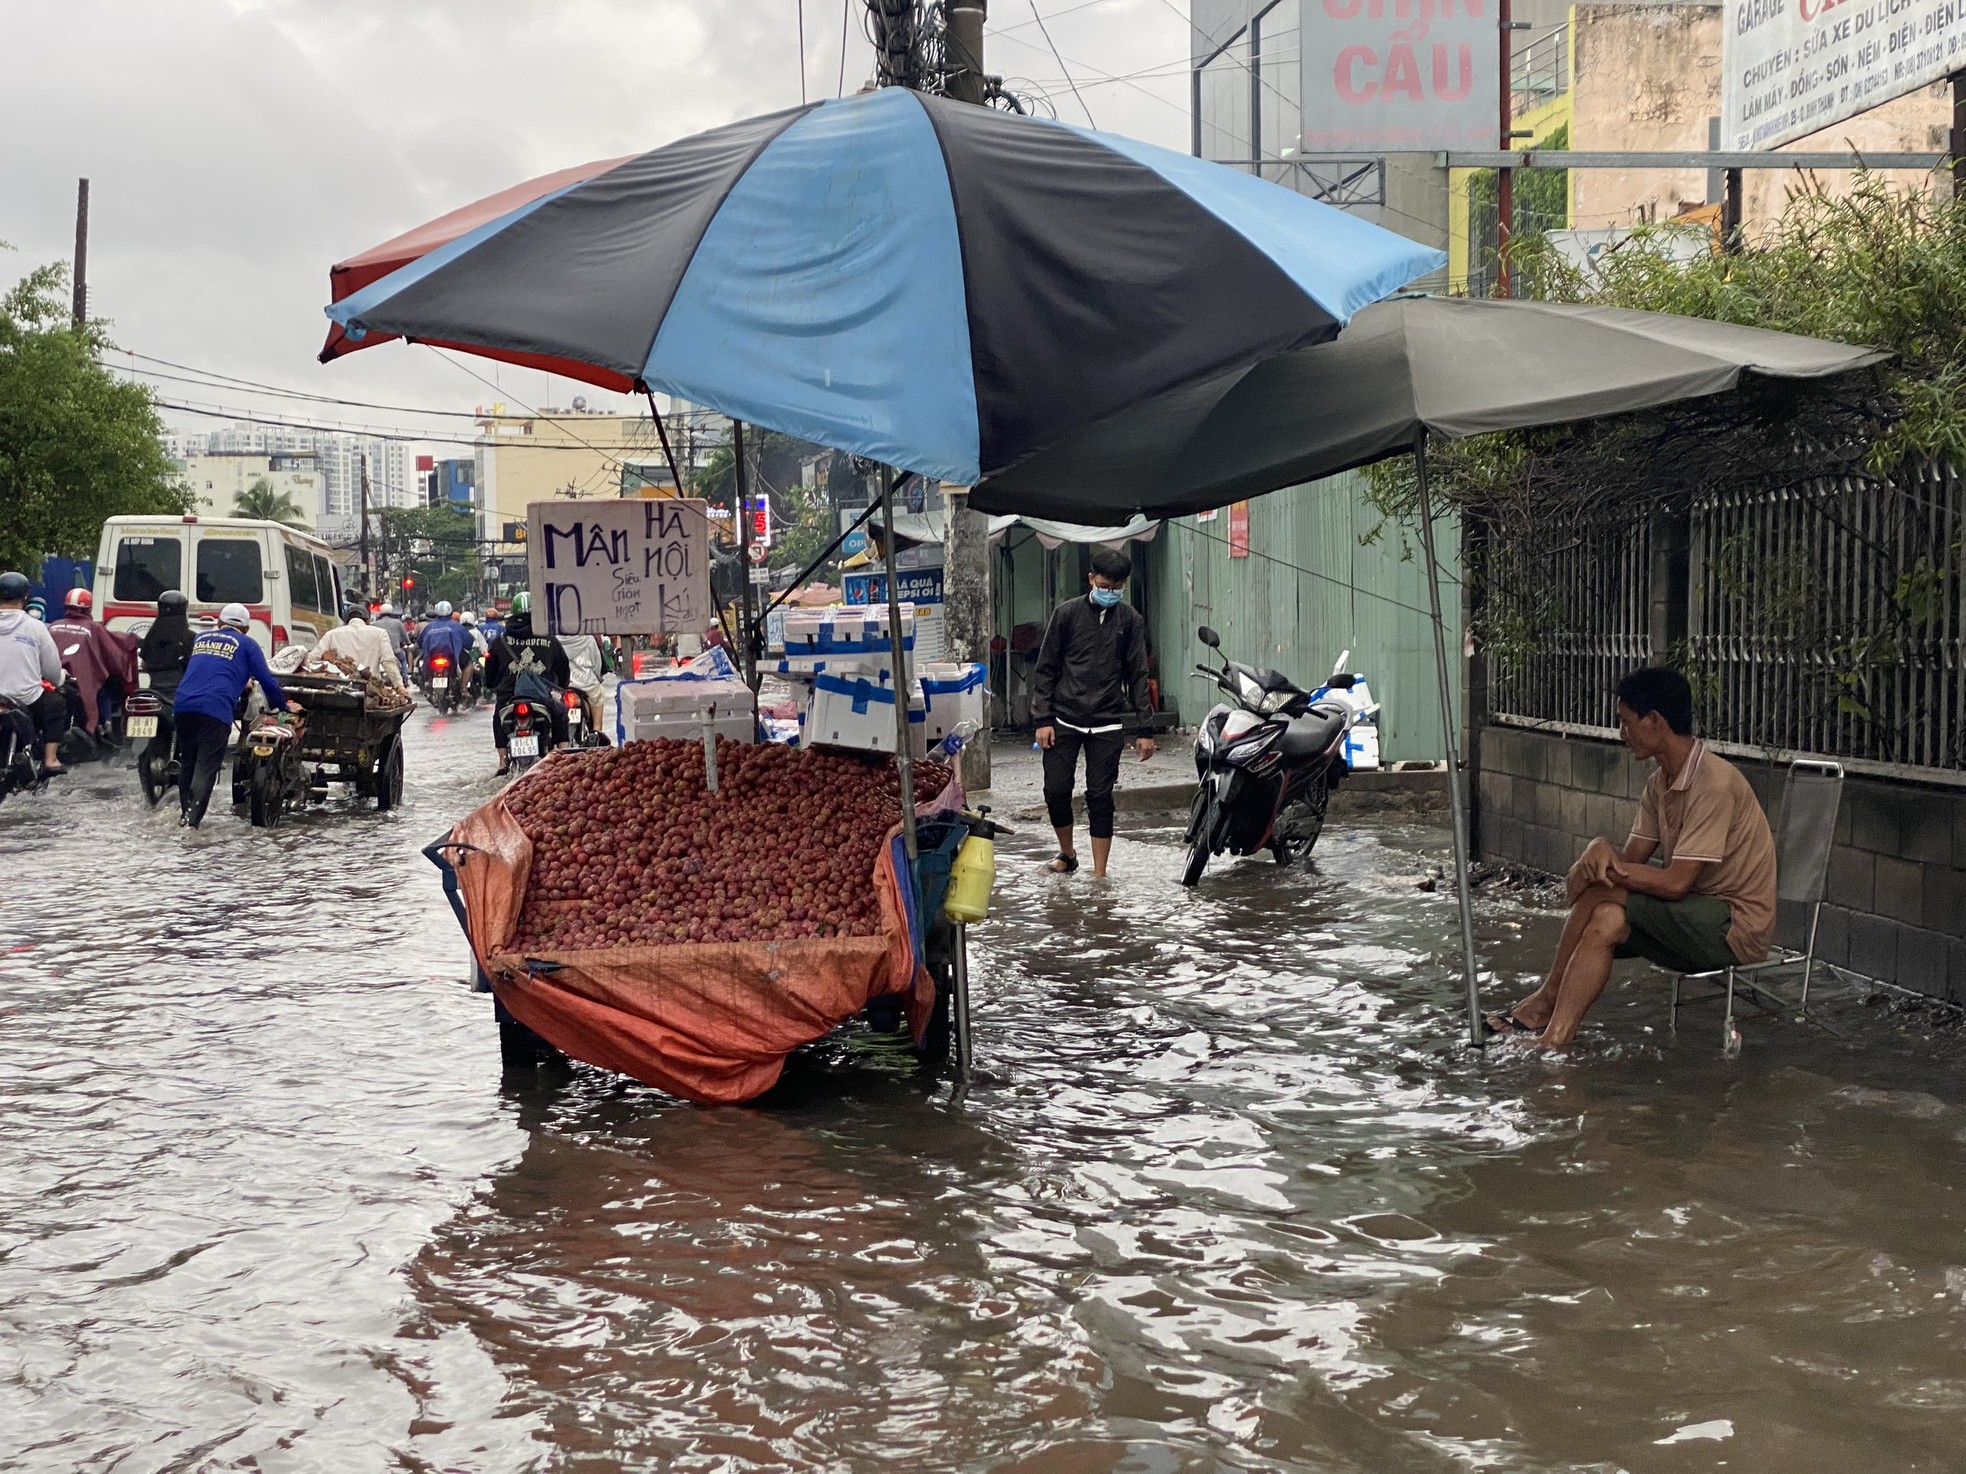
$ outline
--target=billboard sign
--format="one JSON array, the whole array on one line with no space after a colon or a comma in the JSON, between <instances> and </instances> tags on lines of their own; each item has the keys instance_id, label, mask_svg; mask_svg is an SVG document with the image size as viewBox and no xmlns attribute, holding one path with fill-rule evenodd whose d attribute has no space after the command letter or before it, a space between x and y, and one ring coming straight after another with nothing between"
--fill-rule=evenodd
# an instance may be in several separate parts
<instances>
[{"instance_id":1,"label":"billboard sign","mask_svg":"<svg viewBox=\"0 0 1966 1474\"><path fill-rule=\"evenodd\" d=\"M1303 117L1302 151L1307 154L1496 149L1500 138L1498 15L1488 0L1317 0L1304 6L1301 37Z\"/></svg>"},{"instance_id":2,"label":"billboard sign","mask_svg":"<svg viewBox=\"0 0 1966 1474\"><path fill-rule=\"evenodd\" d=\"M1956 0L1725 0L1720 148L1735 151L1770 149L1804 137L1966 68L1966 9Z\"/></svg>"},{"instance_id":3,"label":"billboard sign","mask_svg":"<svg viewBox=\"0 0 1966 1474\"><path fill-rule=\"evenodd\" d=\"M701 630L717 616L710 589L709 525L704 501L694 499L539 501L528 505L527 544L531 590L536 608L545 612L550 633L651 634Z\"/></svg>"}]
</instances>

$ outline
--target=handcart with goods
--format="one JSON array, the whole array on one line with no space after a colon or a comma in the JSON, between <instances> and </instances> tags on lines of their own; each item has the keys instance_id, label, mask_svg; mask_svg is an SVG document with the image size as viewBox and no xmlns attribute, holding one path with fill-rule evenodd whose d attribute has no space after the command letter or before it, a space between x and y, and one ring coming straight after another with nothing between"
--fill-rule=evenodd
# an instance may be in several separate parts
<instances>
[{"instance_id":1,"label":"handcart with goods","mask_svg":"<svg viewBox=\"0 0 1966 1474\"><path fill-rule=\"evenodd\" d=\"M297 716L269 713L248 724L234 755L233 797L247 805L253 826L273 828L287 811L326 800L330 783L348 784L359 798L373 799L379 813L399 806L404 785L403 724L415 705L406 695L353 675L295 673L281 676L282 689L303 709Z\"/></svg>"}]
</instances>

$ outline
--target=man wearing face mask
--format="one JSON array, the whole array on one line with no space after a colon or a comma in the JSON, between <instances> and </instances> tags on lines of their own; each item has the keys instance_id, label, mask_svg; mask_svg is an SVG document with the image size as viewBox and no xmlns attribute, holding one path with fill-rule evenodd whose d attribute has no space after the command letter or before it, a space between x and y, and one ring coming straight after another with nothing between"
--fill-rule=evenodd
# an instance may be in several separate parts
<instances>
[{"instance_id":1,"label":"man wearing face mask","mask_svg":"<svg viewBox=\"0 0 1966 1474\"><path fill-rule=\"evenodd\" d=\"M1062 604L1053 611L1038 655L1032 710L1043 755L1044 793L1049 817L1058 837L1059 852L1046 868L1064 875L1078 870L1073 834L1072 794L1081 751L1085 759L1085 792L1095 878L1105 876L1113 832L1113 790L1128 729L1136 729L1135 746L1142 762L1153 755L1156 743L1140 728L1149 720L1147 634L1143 617L1124 601L1123 589L1132 568L1126 555L1103 548L1092 557L1088 596Z\"/></svg>"}]
</instances>

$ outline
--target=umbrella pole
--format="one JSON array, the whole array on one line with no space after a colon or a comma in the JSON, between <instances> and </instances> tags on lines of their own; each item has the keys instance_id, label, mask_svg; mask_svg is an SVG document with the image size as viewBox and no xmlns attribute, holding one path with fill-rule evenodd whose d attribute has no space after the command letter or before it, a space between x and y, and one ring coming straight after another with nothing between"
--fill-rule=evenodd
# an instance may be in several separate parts
<instances>
[{"instance_id":1,"label":"umbrella pole","mask_svg":"<svg viewBox=\"0 0 1966 1474\"><path fill-rule=\"evenodd\" d=\"M893 496L894 474L891 467L882 467L881 504L886 572L884 580L888 610L888 634L890 646L890 667L895 695L896 763L900 792L904 849L911 866L918 855L912 767L912 755L910 750L908 674L900 620L898 586L898 554L894 524Z\"/></svg>"},{"instance_id":2,"label":"umbrella pole","mask_svg":"<svg viewBox=\"0 0 1966 1474\"><path fill-rule=\"evenodd\" d=\"M1471 1044L1478 1049L1484 1045L1469 873L1467 805L1452 707L1452 685L1439 592L1439 573L1427 472L1427 434L1422 429L1414 445L1420 519L1428 579L1428 591L1435 646L1451 808L1455 873Z\"/></svg>"}]
</instances>

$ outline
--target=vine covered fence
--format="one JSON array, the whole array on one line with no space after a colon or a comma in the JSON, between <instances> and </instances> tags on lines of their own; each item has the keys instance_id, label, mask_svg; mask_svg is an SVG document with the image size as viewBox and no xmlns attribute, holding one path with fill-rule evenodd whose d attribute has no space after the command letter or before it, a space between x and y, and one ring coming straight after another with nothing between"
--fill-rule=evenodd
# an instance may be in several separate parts
<instances>
[{"instance_id":1,"label":"vine covered fence","mask_svg":"<svg viewBox=\"0 0 1966 1474\"><path fill-rule=\"evenodd\" d=\"M1966 478L1944 467L1903 470L1887 482L1856 476L1824 477L1775 491L1730 491L1691 498L1684 510L1592 517L1490 542L1479 632L1488 659L1488 709L1501 718L1611 732L1613 687L1623 672L1652 661L1685 669L1693 684L1700 730L1711 739L1773 754L1801 752L1914 769L1966 771Z\"/></svg>"}]
</instances>

